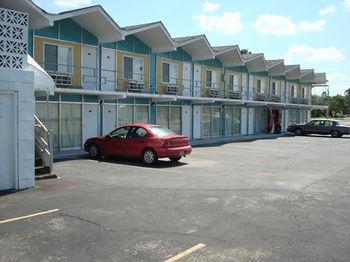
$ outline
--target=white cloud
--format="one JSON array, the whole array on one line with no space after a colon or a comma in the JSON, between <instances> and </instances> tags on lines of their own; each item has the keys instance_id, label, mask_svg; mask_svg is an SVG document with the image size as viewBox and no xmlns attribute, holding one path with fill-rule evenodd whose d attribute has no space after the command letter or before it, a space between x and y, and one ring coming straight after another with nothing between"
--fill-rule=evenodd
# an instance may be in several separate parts
<instances>
[{"instance_id":1,"label":"white cloud","mask_svg":"<svg viewBox=\"0 0 350 262\"><path fill-rule=\"evenodd\" d=\"M344 6L346 10L350 12L350 0L344 0Z\"/></svg>"},{"instance_id":2,"label":"white cloud","mask_svg":"<svg viewBox=\"0 0 350 262\"><path fill-rule=\"evenodd\" d=\"M243 30L243 24L241 20L241 14L238 12L225 12L223 15L219 16L212 15L212 16L201 14L194 16L193 19L199 22L199 27L200 25L201 30L209 32L216 32L223 35L233 35Z\"/></svg>"},{"instance_id":3,"label":"white cloud","mask_svg":"<svg viewBox=\"0 0 350 262\"><path fill-rule=\"evenodd\" d=\"M299 24L299 26L300 30L305 31L322 31L326 25L328 23L324 20L318 20L313 22L307 21L301 21Z\"/></svg>"},{"instance_id":4,"label":"white cloud","mask_svg":"<svg viewBox=\"0 0 350 262\"><path fill-rule=\"evenodd\" d=\"M289 47L288 52L285 59L286 63L290 63L313 62L336 62L344 60L345 58L341 51L337 49L333 46L317 48L312 47L305 44L299 44L301 45L296 45Z\"/></svg>"},{"instance_id":5,"label":"white cloud","mask_svg":"<svg viewBox=\"0 0 350 262\"><path fill-rule=\"evenodd\" d=\"M220 4L218 3L211 3L207 1L207 2L204 3L203 8L203 12L212 12L219 8L220 6Z\"/></svg>"},{"instance_id":6,"label":"white cloud","mask_svg":"<svg viewBox=\"0 0 350 262\"><path fill-rule=\"evenodd\" d=\"M273 14L263 14L257 18L255 23L255 27L258 32L263 35L283 35L281 36L294 35L301 31L319 31L323 30L327 23L323 20L309 21L300 21L299 24L293 22L291 18L284 16L277 15Z\"/></svg>"},{"instance_id":7,"label":"white cloud","mask_svg":"<svg viewBox=\"0 0 350 262\"><path fill-rule=\"evenodd\" d=\"M263 14L256 19L255 26L256 28L260 34L281 35L292 35L297 33L298 29L297 27L289 17L279 16L281 15L267 14Z\"/></svg>"},{"instance_id":8,"label":"white cloud","mask_svg":"<svg viewBox=\"0 0 350 262\"><path fill-rule=\"evenodd\" d=\"M89 5L91 4L91 0L54 0L54 4L59 7L65 8L66 7L71 8L75 8L83 6Z\"/></svg>"},{"instance_id":9,"label":"white cloud","mask_svg":"<svg viewBox=\"0 0 350 262\"><path fill-rule=\"evenodd\" d=\"M336 12L337 9L335 5L332 5L328 6L324 8L320 9L319 14L319 15L324 16L328 14L330 14Z\"/></svg>"}]
</instances>

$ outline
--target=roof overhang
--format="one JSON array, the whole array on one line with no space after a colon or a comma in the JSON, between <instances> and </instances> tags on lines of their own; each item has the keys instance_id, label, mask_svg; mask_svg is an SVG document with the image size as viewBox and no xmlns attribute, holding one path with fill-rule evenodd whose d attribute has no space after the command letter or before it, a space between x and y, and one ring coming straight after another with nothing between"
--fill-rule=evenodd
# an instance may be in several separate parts
<instances>
[{"instance_id":1,"label":"roof overhang","mask_svg":"<svg viewBox=\"0 0 350 262\"><path fill-rule=\"evenodd\" d=\"M137 36L137 37L151 48L153 52L160 52L175 51L176 49L175 44L172 39L169 33L165 27L161 22L157 22L149 24L137 26L130 26L124 28L125 36L129 35L133 35Z\"/></svg>"},{"instance_id":2,"label":"roof overhang","mask_svg":"<svg viewBox=\"0 0 350 262\"><path fill-rule=\"evenodd\" d=\"M176 41L176 40L180 38L174 38L174 42L175 42L176 48L180 47L185 50L188 54L190 54L193 60L202 61L200 60L205 60L214 59L215 57L214 53L205 35L200 35L183 41Z\"/></svg>"},{"instance_id":3,"label":"roof overhang","mask_svg":"<svg viewBox=\"0 0 350 262\"><path fill-rule=\"evenodd\" d=\"M269 65L268 72L269 72L269 76L275 77L280 76L284 76L285 74L285 67L284 60L282 59L280 60L276 60L273 64Z\"/></svg>"},{"instance_id":4,"label":"roof overhang","mask_svg":"<svg viewBox=\"0 0 350 262\"><path fill-rule=\"evenodd\" d=\"M115 22L109 15L100 5L83 8L57 14L49 14L49 18L53 21L56 21L69 18L94 35L98 38L100 42L105 43L119 41L124 39L123 31Z\"/></svg>"},{"instance_id":5,"label":"roof overhang","mask_svg":"<svg viewBox=\"0 0 350 262\"><path fill-rule=\"evenodd\" d=\"M300 65L287 65L289 66L285 67L285 74L286 80L300 80L301 74Z\"/></svg>"},{"instance_id":6,"label":"roof overhang","mask_svg":"<svg viewBox=\"0 0 350 262\"><path fill-rule=\"evenodd\" d=\"M239 47L236 45L232 45L234 46L229 46L226 48L217 47L213 47L214 53L216 57L217 58L222 62L224 67L228 67L243 66L244 64L243 58L240 51Z\"/></svg>"},{"instance_id":7,"label":"roof overhang","mask_svg":"<svg viewBox=\"0 0 350 262\"><path fill-rule=\"evenodd\" d=\"M12 10L21 12L26 13L29 15L29 29L33 29L36 30L47 27L52 26L53 26L53 22L47 17L47 13L40 8L30 0L22 1L24 0L1 0L0 3L0 8L4 8Z\"/></svg>"},{"instance_id":8,"label":"roof overhang","mask_svg":"<svg viewBox=\"0 0 350 262\"><path fill-rule=\"evenodd\" d=\"M328 81L326 77L326 73L314 73L314 81L313 85L315 86L320 85L327 85L327 83Z\"/></svg>"},{"instance_id":9,"label":"roof overhang","mask_svg":"<svg viewBox=\"0 0 350 262\"><path fill-rule=\"evenodd\" d=\"M263 54L251 54L245 57L243 54L244 65L248 70L248 71L252 73L257 72L266 72L268 71L268 67L265 59Z\"/></svg>"},{"instance_id":10,"label":"roof overhang","mask_svg":"<svg viewBox=\"0 0 350 262\"><path fill-rule=\"evenodd\" d=\"M305 84L309 84L314 82L315 81L314 74L314 69L305 69L301 70L301 77L300 82Z\"/></svg>"}]
</instances>

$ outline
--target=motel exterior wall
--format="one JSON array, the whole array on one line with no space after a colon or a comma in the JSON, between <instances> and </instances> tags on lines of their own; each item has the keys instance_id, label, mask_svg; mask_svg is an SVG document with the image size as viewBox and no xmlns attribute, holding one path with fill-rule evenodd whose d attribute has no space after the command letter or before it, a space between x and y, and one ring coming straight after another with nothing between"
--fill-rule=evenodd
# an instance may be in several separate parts
<instances>
[{"instance_id":1,"label":"motel exterior wall","mask_svg":"<svg viewBox=\"0 0 350 262\"><path fill-rule=\"evenodd\" d=\"M193 139L205 139L213 137L225 137L257 134L266 132L267 117L269 108L281 109L283 118L283 132L289 124L310 119L309 109L302 106L296 106L290 103L291 91L291 84L295 84L295 96L300 96L301 85L297 82L286 81L284 77L278 78L269 77L267 72L249 73L245 66L225 68L217 58L203 61L196 61L181 48L171 52L159 53L152 52L151 48L134 35L126 36L125 40L106 44L100 43L96 37L69 18L55 22L52 27L29 32L29 51L38 63L44 66L44 44L53 44L59 46L68 46L72 48L72 58L71 85L56 89L56 95L49 98L50 119L46 119L47 102L45 97L36 94L36 113L55 133L55 149L80 148L88 137L102 135L123 124L140 121L164 125ZM124 57L143 59L142 80L145 88L139 93L134 93L127 90L127 80L124 76ZM162 63L173 63L178 65L178 79L176 83L180 88L178 94L166 94L166 84L162 80ZM229 97L230 86L228 78L231 73L237 78L238 91L242 94L240 99ZM207 87L207 71L211 71L216 77L215 87L219 94L213 98ZM275 82L281 100L279 104L270 103L269 98L272 92L272 82ZM190 80L184 77L184 63L190 64L191 69ZM88 52L94 52L94 57L88 65L85 58ZM256 101L259 90L266 97L261 101ZM99 95L87 94L85 90L100 91ZM185 84L188 80L190 84L190 92L185 93ZM151 96L155 94L165 95L167 99ZM86 81L86 73L93 76L90 81ZM305 86L309 100L310 86ZM118 92L118 98L107 92ZM200 70L200 77L195 75L195 70ZM107 65L107 58L113 61ZM258 89L258 80L262 84ZM100 93L106 92L106 96Z\"/></svg>"}]
</instances>

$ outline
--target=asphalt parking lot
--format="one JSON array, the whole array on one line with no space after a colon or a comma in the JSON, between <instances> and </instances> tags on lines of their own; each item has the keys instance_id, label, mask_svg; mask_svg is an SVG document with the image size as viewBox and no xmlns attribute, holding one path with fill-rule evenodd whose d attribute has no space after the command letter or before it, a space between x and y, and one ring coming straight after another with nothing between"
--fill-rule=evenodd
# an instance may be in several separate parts
<instances>
[{"instance_id":1,"label":"asphalt parking lot","mask_svg":"<svg viewBox=\"0 0 350 262\"><path fill-rule=\"evenodd\" d=\"M192 155L176 165L164 160L154 167L143 167L139 162L116 159L97 161L82 158L58 162L53 166L60 179L39 181L36 188L6 195L0 196L0 261L164 261L168 259L184 261L350 261L350 136L338 139L315 137L287 137L194 148ZM7 220L31 214L34 216L13 220ZM41 215L36 213L50 211Z\"/></svg>"}]
</instances>

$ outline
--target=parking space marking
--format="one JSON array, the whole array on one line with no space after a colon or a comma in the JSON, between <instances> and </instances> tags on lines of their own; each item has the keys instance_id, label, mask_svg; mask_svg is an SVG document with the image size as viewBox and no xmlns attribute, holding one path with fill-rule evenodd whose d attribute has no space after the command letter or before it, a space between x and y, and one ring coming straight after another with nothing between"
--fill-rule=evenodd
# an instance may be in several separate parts
<instances>
[{"instance_id":1,"label":"parking space marking","mask_svg":"<svg viewBox=\"0 0 350 262\"><path fill-rule=\"evenodd\" d=\"M25 219L34 217L48 214L60 211L60 209L52 209L54 210L50 210L42 212L32 214L24 216L14 218L0 221L0 225L3 224L11 222Z\"/></svg>"},{"instance_id":2,"label":"parking space marking","mask_svg":"<svg viewBox=\"0 0 350 262\"><path fill-rule=\"evenodd\" d=\"M201 249L207 245L200 243L196 245L191 248L184 251L178 254L177 255L166 260L164 261L167 262L172 262L177 261L182 258L200 249Z\"/></svg>"}]
</instances>

